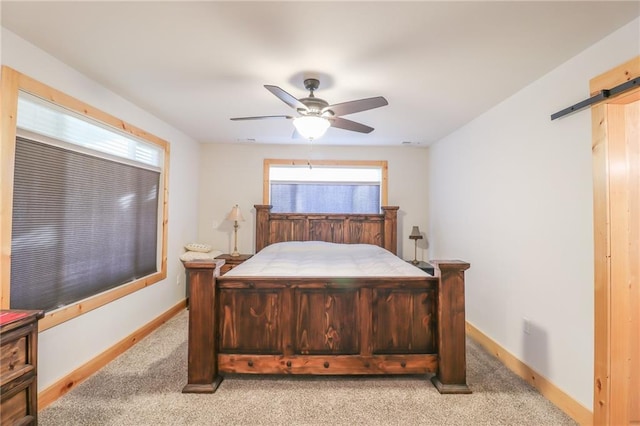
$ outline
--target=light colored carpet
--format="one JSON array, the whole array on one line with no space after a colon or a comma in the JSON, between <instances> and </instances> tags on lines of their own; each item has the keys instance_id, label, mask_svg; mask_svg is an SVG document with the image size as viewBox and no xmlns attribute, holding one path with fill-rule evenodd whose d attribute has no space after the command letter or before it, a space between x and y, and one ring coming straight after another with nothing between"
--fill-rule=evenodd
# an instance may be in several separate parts
<instances>
[{"instance_id":1,"label":"light colored carpet","mask_svg":"<svg viewBox=\"0 0 640 426\"><path fill-rule=\"evenodd\" d=\"M181 394L187 378L187 324L188 314L185 310L76 388L39 413L39 425L326 425L575 425L575 422L471 340L467 340L468 383L474 393L469 395L440 395L425 376L343 377L310 376L261 376L227 375L215 394Z\"/></svg>"}]
</instances>

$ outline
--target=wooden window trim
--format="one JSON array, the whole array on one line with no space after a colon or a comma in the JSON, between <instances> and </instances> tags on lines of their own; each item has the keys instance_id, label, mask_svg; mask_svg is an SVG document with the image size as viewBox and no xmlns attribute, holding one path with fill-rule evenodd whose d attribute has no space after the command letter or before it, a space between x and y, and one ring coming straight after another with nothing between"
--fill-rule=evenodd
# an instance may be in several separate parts
<instances>
[{"instance_id":1,"label":"wooden window trim","mask_svg":"<svg viewBox=\"0 0 640 426\"><path fill-rule=\"evenodd\" d=\"M320 166L356 167L378 167L382 170L381 187L381 206L388 206L388 162L385 160L374 161L366 160L316 160L284 159L264 159L263 170L263 204L269 204L269 197L270 179L269 172L271 166L285 165L296 166L306 166L310 164Z\"/></svg>"},{"instance_id":2,"label":"wooden window trim","mask_svg":"<svg viewBox=\"0 0 640 426\"><path fill-rule=\"evenodd\" d=\"M48 312L43 319L39 321L39 331L45 330L165 279L167 275L168 201L168 182L170 147L168 142L128 123L35 80L7 66L3 66L0 84L1 88L0 105L1 109L0 126L0 135L2 142L0 150L0 183L2 190L0 216L0 245L1 249L0 268L0 308L9 310L10 298L11 236L12 225L13 183L15 156L16 126L18 98L19 91L24 91L57 104L89 118L119 129L136 137L147 141L161 148L164 153L164 161L162 173L163 189L161 196L161 264L158 272L56 310Z\"/></svg>"}]
</instances>

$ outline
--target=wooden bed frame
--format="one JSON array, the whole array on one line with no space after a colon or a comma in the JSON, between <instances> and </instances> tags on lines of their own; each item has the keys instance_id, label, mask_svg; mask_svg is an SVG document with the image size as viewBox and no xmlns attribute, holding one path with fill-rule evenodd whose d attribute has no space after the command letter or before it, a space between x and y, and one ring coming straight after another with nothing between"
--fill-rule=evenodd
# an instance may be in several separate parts
<instances>
[{"instance_id":1,"label":"wooden bed frame","mask_svg":"<svg viewBox=\"0 0 640 426\"><path fill-rule=\"evenodd\" d=\"M224 373L336 375L413 374L435 373L431 380L441 393L471 393L466 381L464 272L471 265L460 261L432 261L436 271L434 277L363 278L309 277L234 277L218 276L223 261L184 261L190 289L189 311L188 382L182 392L211 393L217 389ZM256 251L276 242L317 240L345 243L367 243L382 246L395 254L397 247L397 207L383 207L383 214L349 215L319 214L271 214L269 205L256 205Z\"/></svg>"}]
</instances>

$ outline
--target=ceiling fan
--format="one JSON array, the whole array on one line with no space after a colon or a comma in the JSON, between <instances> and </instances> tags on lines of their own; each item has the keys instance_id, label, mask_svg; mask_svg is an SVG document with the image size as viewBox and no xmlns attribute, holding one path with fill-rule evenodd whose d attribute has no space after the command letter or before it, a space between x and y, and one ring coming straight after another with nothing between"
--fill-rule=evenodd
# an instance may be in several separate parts
<instances>
[{"instance_id":1,"label":"ceiling fan","mask_svg":"<svg viewBox=\"0 0 640 426\"><path fill-rule=\"evenodd\" d=\"M319 79L309 78L304 80L304 87L310 91L309 96L298 99L278 86L264 85L264 87L289 106L297 111L298 116L282 115L257 116L249 117L236 117L230 119L235 121L242 120L271 119L293 119L293 123L296 129L294 136L298 133L308 139L316 139L323 135L329 126L362 133L371 133L375 128L343 118L342 116L372 109L388 105L387 100L381 96L345 102L331 105L323 99L315 97L314 92L319 86Z\"/></svg>"}]
</instances>

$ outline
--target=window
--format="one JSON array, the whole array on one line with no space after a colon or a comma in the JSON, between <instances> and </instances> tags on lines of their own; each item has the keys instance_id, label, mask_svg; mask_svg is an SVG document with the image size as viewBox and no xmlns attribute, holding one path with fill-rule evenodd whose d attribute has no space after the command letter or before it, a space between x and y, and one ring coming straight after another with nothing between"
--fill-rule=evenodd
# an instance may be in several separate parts
<instances>
[{"instance_id":1,"label":"window","mask_svg":"<svg viewBox=\"0 0 640 426\"><path fill-rule=\"evenodd\" d=\"M84 148L89 155L99 156L99 153L104 153L120 160L127 159L140 164L159 167L162 165L163 152L161 147L140 139L125 134L98 121L90 119L53 103L42 99L20 90L18 98L17 128L50 138L48 143L61 145L66 143L71 148L77 150Z\"/></svg>"},{"instance_id":2,"label":"window","mask_svg":"<svg viewBox=\"0 0 640 426\"><path fill-rule=\"evenodd\" d=\"M168 143L10 69L2 67L2 110L3 168L13 170L12 176L2 175L2 201L8 208L10 220L2 220L2 247L11 247L11 256L2 257L2 309L43 309L48 311L39 328L45 329L166 278L166 226ZM9 148L5 150L5 140L15 142ZM55 103L43 99L56 99Z\"/></svg>"},{"instance_id":3,"label":"window","mask_svg":"<svg viewBox=\"0 0 640 426\"><path fill-rule=\"evenodd\" d=\"M273 206L272 213L348 213L377 214L381 212L381 206L386 204L386 176L387 166L386 161L323 161L313 162L297 160L265 160L265 203Z\"/></svg>"}]
</instances>

